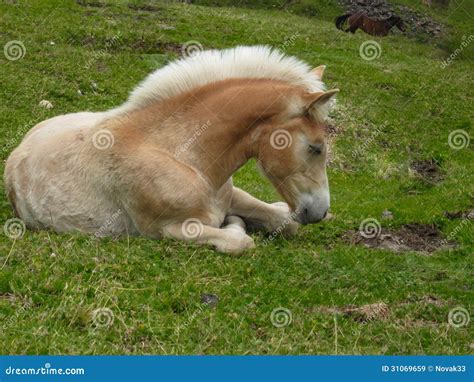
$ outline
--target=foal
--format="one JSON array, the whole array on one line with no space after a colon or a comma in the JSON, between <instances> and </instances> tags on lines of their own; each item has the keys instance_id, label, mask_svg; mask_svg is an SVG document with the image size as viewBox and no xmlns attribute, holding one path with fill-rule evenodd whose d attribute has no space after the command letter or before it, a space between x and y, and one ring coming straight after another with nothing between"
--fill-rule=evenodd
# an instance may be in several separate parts
<instances>
[{"instance_id":1,"label":"foal","mask_svg":"<svg viewBox=\"0 0 474 382\"><path fill-rule=\"evenodd\" d=\"M348 14L338 17L335 22L337 28L346 32L350 32L354 34L358 28L371 35L376 36L384 36L388 35L389 31L395 26L404 33L405 27L403 22L399 16L392 16L384 20L375 20L360 12L353 14ZM347 29L343 30L343 25L347 19L349 25Z\"/></svg>"},{"instance_id":2,"label":"foal","mask_svg":"<svg viewBox=\"0 0 474 382\"><path fill-rule=\"evenodd\" d=\"M105 112L85 112L62 115L42 122L29 131L19 147L12 152L6 163L5 182L8 197L17 215L32 229L52 229L58 232L79 231L104 236L122 234L144 235L151 238L170 237L212 245L222 252L238 252L254 247L253 239L245 233L245 221L260 226L270 232L276 231L290 235L295 233L298 225L318 222L324 218L329 207L329 190L326 172L326 146L324 121L337 90L324 92L321 80L324 66L312 70L303 62L266 47L238 47L222 51L205 51L197 56L176 61L153 73L132 92L127 102L118 108ZM231 175L251 158L255 158L259 166L287 203L266 203L233 186Z\"/></svg>"}]
</instances>

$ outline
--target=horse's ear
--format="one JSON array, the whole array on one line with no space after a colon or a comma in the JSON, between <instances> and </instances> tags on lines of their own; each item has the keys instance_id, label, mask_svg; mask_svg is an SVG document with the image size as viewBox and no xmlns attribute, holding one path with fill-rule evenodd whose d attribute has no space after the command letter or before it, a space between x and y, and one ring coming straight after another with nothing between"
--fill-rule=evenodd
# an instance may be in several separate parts
<instances>
[{"instance_id":1,"label":"horse's ear","mask_svg":"<svg viewBox=\"0 0 474 382\"><path fill-rule=\"evenodd\" d=\"M326 70L326 65L321 65L311 70L312 75L313 74L320 80L322 79L324 72L325 68Z\"/></svg>"},{"instance_id":2,"label":"horse's ear","mask_svg":"<svg viewBox=\"0 0 474 382\"><path fill-rule=\"evenodd\" d=\"M305 108L305 112L310 114L314 119L318 121L322 121L326 119L329 112L331 108L334 104L334 99L335 95L339 92L339 89L333 89L326 92L320 92L312 93L306 96L305 102L306 102Z\"/></svg>"}]
</instances>

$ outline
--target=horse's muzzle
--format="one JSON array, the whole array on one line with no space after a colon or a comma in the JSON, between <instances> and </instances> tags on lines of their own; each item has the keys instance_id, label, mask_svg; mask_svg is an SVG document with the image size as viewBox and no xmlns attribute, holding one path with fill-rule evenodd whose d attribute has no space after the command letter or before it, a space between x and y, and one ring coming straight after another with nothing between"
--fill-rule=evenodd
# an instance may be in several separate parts
<instances>
[{"instance_id":1,"label":"horse's muzzle","mask_svg":"<svg viewBox=\"0 0 474 382\"><path fill-rule=\"evenodd\" d=\"M312 211L308 209L304 209L297 214L296 219L297 222L303 225L312 224L317 223L324 219L327 215L328 211L327 209L322 215L320 214L315 214L311 212Z\"/></svg>"},{"instance_id":2,"label":"horse's muzzle","mask_svg":"<svg viewBox=\"0 0 474 382\"><path fill-rule=\"evenodd\" d=\"M329 195L319 196L315 196L305 195L296 211L296 216L295 220L299 223L304 225L309 224L317 223L324 219L327 215L329 207Z\"/></svg>"}]
</instances>

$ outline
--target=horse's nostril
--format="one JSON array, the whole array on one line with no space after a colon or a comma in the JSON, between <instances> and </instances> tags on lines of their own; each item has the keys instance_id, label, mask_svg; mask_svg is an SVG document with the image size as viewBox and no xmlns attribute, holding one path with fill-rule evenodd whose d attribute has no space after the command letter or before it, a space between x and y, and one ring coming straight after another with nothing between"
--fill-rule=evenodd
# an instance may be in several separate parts
<instances>
[{"instance_id":1,"label":"horse's nostril","mask_svg":"<svg viewBox=\"0 0 474 382\"><path fill-rule=\"evenodd\" d=\"M300 214L300 223L303 224L308 224L309 209L307 208L302 208Z\"/></svg>"}]
</instances>

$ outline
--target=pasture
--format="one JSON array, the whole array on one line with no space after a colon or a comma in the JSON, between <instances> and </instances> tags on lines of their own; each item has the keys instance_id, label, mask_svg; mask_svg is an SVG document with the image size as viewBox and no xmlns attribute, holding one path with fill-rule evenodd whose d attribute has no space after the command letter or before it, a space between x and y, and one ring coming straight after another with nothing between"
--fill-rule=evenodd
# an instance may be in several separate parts
<instances>
[{"instance_id":1,"label":"pasture","mask_svg":"<svg viewBox=\"0 0 474 382\"><path fill-rule=\"evenodd\" d=\"M387 37L372 37L359 31L353 35L336 30L334 19L345 12L335 1L314 0L279 7L266 0L250 7L231 7L228 1L197 1L192 4L129 0L11 1L0 3L0 38L4 50L0 56L0 142L3 172L5 160L29 129L44 119L69 112L106 110L122 103L130 92L148 73L195 49L227 48L237 45L269 44L314 66L327 65L324 80L328 87L342 89L330 121L331 154L328 166L332 219L313 225L302 226L293 239L254 233L256 248L238 256L219 253L210 248L167 239L158 241L140 237L96 238L85 235L15 230L8 223L14 216L5 194L0 198L0 221L4 229L0 238L0 354L470 354L474 348L471 317L474 298L472 213L474 206L472 103L473 37L469 31L474 13L474 2L455 0L448 9L425 8L419 2L397 1L426 13L446 27L440 37L394 31ZM235 174L234 183L256 197L271 203L281 198L250 161Z\"/></svg>"}]
</instances>

